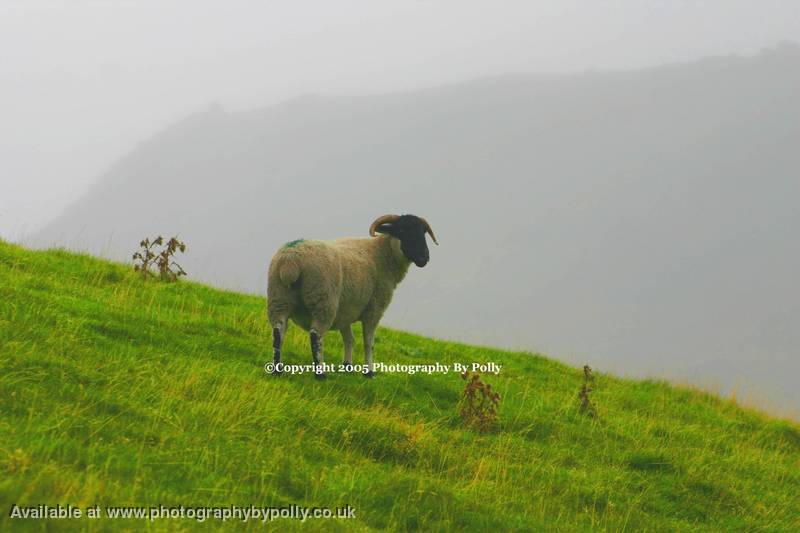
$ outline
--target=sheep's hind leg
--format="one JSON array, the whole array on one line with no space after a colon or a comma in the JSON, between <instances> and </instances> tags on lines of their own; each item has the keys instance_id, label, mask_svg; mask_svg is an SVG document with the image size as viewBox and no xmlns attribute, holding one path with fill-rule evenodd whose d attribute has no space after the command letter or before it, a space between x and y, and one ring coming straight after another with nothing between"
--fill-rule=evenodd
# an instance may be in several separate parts
<instances>
[{"instance_id":1,"label":"sheep's hind leg","mask_svg":"<svg viewBox=\"0 0 800 533\"><path fill-rule=\"evenodd\" d=\"M322 380L326 378L323 366L324 365L323 346L323 340L324 332L320 333L317 329L312 327L310 330L310 340L313 363L315 368L314 372L315 379Z\"/></svg>"},{"instance_id":2,"label":"sheep's hind leg","mask_svg":"<svg viewBox=\"0 0 800 533\"><path fill-rule=\"evenodd\" d=\"M350 325L340 329L340 332L342 336L344 348L344 354L343 363L345 366L352 365L352 353L354 338Z\"/></svg>"},{"instance_id":3,"label":"sheep's hind leg","mask_svg":"<svg viewBox=\"0 0 800 533\"><path fill-rule=\"evenodd\" d=\"M273 336L273 361L274 365L272 373L274 375L278 375L282 374L282 370L280 370L281 354L282 345L287 331L288 321L286 319L274 322L272 334Z\"/></svg>"}]
</instances>

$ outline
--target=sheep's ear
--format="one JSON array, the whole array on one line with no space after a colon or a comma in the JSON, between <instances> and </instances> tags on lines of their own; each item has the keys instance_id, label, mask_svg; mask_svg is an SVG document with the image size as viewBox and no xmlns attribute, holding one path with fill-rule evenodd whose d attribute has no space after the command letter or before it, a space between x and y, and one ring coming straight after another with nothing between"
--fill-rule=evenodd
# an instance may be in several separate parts
<instances>
[{"instance_id":1,"label":"sheep's ear","mask_svg":"<svg viewBox=\"0 0 800 533\"><path fill-rule=\"evenodd\" d=\"M389 223L384 223L379 225L375 230L379 233L384 234L396 237L397 229L393 224Z\"/></svg>"}]
</instances>

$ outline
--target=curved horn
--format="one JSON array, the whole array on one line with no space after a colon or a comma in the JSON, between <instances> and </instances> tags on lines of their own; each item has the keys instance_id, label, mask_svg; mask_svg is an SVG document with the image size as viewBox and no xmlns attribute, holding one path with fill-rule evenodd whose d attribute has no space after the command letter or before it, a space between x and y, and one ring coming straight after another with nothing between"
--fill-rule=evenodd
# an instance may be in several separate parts
<instances>
[{"instance_id":1,"label":"curved horn","mask_svg":"<svg viewBox=\"0 0 800 533\"><path fill-rule=\"evenodd\" d=\"M369 231L370 236L375 237L376 235L376 230L378 226L384 223L394 222L400 218L398 215L387 214L389 215L384 215L375 220L371 225Z\"/></svg>"},{"instance_id":2,"label":"curved horn","mask_svg":"<svg viewBox=\"0 0 800 533\"><path fill-rule=\"evenodd\" d=\"M425 230L431 237L433 241L437 246L439 244L438 243L435 236L433 231L430 225L424 218L420 218L425 228Z\"/></svg>"}]
</instances>

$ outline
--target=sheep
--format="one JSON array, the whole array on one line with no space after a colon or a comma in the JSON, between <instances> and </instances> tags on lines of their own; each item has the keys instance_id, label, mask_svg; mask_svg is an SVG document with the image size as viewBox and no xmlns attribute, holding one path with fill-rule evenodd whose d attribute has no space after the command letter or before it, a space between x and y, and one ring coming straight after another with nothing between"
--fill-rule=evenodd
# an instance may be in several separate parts
<instances>
[{"instance_id":1,"label":"sheep","mask_svg":"<svg viewBox=\"0 0 800 533\"><path fill-rule=\"evenodd\" d=\"M369 238L345 238L332 241L304 240L291 241L277 251L270 262L268 274L268 318L272 327L274 374L280 374L281 347L287 331L289 318L309 333L316 379L324 379L323 337L330 329L338 330L342 335L344 347L344 365L352 365L352 348L354 339L351 329L352 322L362 321L366 377L374 377L373 354L373 342L376 328L391 300L395 288L404 278L412 262L422 268L430 261L425 234L429 234L434 243L439 245L431 227L425 219L412 215L383 215L370 225Z\"/></svg>"}]
</instances>

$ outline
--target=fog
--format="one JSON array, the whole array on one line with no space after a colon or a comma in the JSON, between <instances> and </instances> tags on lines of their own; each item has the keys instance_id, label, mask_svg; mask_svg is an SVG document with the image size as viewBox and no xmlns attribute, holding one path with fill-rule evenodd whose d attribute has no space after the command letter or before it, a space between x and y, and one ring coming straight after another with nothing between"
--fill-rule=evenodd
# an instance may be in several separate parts
<instances>
[{"instance_id":1,"label":"fog","mask_svg":"<svg viewBox=\"0 0 800 533\"><path fill-rule=\"evenodd\" d=\"M215 101L230 109L247 109L275 103L301 94L368 93L404 90L494 74L543 73L633 68L723 54L749 54L785 39L800 40L800 15L797 1L658 1L626 0L593 2L565 0L489 2L460 0L402 1L228 1L11 1L0 2L0 237L17 240L37 228L82 194L114 161L166 125Z\"/></svg>"},{"instance_id":2,"label":"fog","mask_svg":"<svg viewBox=\"0 0 800 533\"><path fill-rule=\"evenodd\" d=\"M800 10L794 2L503 2L399 2L25 2L1 4L0 19L0 236L34 246L65 246L125 261L140 238L162 232L178 233L190 246L184 263L192 278L220 286L264 294L264 269L277 245L292 239L362 235L375 215L408 212L428 217L441 241L425 270L412 269L386 316L385 324L441 337L545 352L566 361L626 375L665 377L751 398L756 404L796 417L800 404L793 378L800 371L798 317L800 254L792 229L798 227L800 108L795 104L800 80L800 47L782 41L800 42Z\"/></svg>"}]
</instances>

